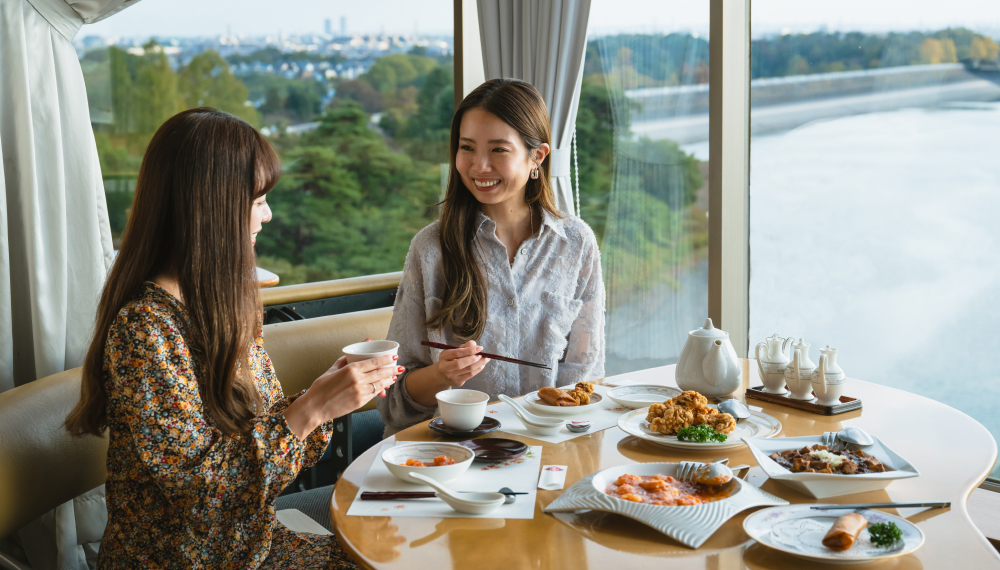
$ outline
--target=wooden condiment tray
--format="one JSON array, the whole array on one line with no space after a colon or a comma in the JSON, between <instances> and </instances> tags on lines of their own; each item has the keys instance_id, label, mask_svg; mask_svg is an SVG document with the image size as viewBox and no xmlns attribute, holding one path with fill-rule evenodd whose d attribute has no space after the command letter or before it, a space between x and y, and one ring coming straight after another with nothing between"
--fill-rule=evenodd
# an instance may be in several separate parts
<instances>
[{"instance_id":1,"label":"wooden condiment tray","mask_svg":"<svg viewBox=\"0 0 1000 570\"><path fill-rule=\"evenodd\" d=\"M746 398L756 399L805 411L812 413L830 416L861 409L863 404L860 399L847 396L840 396L840 404L830 406L818 404L814 402L792 399L787 396L768 393L763 391L764 385L747 388L746 393Z\"/></svg>"}]
</instances>

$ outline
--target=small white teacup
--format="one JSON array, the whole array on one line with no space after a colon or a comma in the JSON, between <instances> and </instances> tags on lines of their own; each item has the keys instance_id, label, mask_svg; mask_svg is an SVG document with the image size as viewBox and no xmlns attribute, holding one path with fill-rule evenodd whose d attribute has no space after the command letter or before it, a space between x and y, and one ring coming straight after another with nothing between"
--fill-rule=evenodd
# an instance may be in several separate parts
<instances>
[{"instance_id":1,"label":"small white teacup","mask_svg":"<svg viewBox=\"0 0 1000 570\"><path fill-rule=\"evenodd\" d=\"M479 426L483 421L490 395L479 391L463 389L451 389L438 392L436 398L443 423L454 430L469 431Z\"/></svg>"},{"instance_id":2,"label":"small white teacup","mask_svg":"<svg viewBox=\"0 0 1000 570\"><path fill-rule=\"evenodd\" d=\"M348 364L382 356L391 355L397 355L399 346L397 342L385 340L369 341L361 342L349 345L343 348L343 352L346 358ZM395 364L391 364L388 366L395 366Z\"/></svg>"}]
</instances>

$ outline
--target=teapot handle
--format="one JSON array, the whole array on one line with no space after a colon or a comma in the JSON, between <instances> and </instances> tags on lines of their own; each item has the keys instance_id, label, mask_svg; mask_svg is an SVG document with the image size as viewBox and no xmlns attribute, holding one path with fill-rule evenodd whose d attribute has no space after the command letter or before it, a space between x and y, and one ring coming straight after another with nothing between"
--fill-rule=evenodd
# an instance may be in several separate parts
<instances>
[{"instance_id":1,"label":"teapot handle","mask_svg":"<svg viewBox=\"0 0 1000 570\"><path fill-rule=\"evenodd\" d=\"M790 350L793 345L794 338L790 336L790 337L786 338L782 345L781 350L790 360L793 355L792 351Z\"/></svg>"},{"instance_id":2,"label":"teapot handle","mask_svg":"<svg viewBox=\"0 0 1000 570\"><path fill-rule=\"evenodd\" d=\"M766 342L759 342L755 349L755 357L758 365L761 382L765 380L765 372L761 362L760 353L761 347L764 346L766 347Z\"/></svg>"},{"instance_id":3,"label":"teapot handle","mask_svg":"<svg viewBox=\"0 0 1000 570\"><path fill-rule=\"evenodd\" d=\"M818 374L822 384L825 388L827 383L826 382L825 372L827 367L828 357L824 354L820 356L819 363L814 373L814 374Z\"/></svg>"}]
</instances>

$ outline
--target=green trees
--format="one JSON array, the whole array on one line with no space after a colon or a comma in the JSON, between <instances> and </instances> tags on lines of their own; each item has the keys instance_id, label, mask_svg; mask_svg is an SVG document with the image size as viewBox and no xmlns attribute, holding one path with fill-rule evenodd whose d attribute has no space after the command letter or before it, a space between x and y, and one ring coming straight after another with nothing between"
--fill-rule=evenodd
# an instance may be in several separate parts
<instances>
[{"instance_id":1,"label":"green trees","mask_svg":"<svg viewBox=\"0 0 1000 570\"><path fill-rule=\"evenodd\" d=\"M209 50L192 58L188 65L181 69L179 74L178 91L183 99L185 109L206 106L225 111L243 119L256 126L260 123L257 111L248 100L248 89L229 71L229 66L215 50Z\"/></svg>"},{"instance_id":2,"label":"green trees","mask_svg":"<svg viewBox=\"0 0 1000 570\"><path fill-rule=\"evenodd\" d=\"M368 116L359 105L345 102L324 116L318 129L305 135L283 153L284 172L282 180L268 197L275 218L258 237L257 248L262 265L278 272L285 284L308 280L332 279L401 270L412 236L435 218L440 185L437 166L413 159L390 148L382 136L367 127Z\"/></svg>"}]
</instances>

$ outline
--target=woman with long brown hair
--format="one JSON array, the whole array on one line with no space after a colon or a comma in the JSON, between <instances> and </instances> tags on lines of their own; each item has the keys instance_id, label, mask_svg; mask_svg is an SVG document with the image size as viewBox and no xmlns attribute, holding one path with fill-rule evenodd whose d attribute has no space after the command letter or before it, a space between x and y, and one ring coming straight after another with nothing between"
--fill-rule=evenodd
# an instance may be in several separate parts
<instances>
[{"instance_id":1,"label":"woman with long brown hair","mask_svg":"<svg viewBox=\"0 0 1000 570\"><path fill-rule=\"evenodd\" d=\"M246 122L212 108L184 111L165 122L151 140L141 166L132 207L119 252L100 299L94 336L84 364L81 400L67 420L67 429L76 436L109 434L106 487L108 522L100 549L99 569L167 568L354 568L332 536L293 533L276 521L273 501L300 471L319 460L334 430L331 420L357 409L393 382L392 356L346 365L342 358L302 393L285 398L263 346L261 314L253 248L256 236L271 216L265 197L280 177L280 161L265 139Z\"/></svg>"},{"instance_id":2,"label":"woman with long brown hair","mask_svg":"<svg viewBox=\"0 0 1000 570\"><path fill-rule=\"evenodd\" d=\"M539 388L601 378L604 374L604 291L598 247L592 230L581 219L557 211L549 181L550 121L543 99L532 85L516 79L489 80L469 94L457 109L451 127L449 182L439 219L419 232L410 244L387 338L399 342L399 363L407 370L377 403L388 435L434 416L438 391L461 387L483 391L495 399L499 393L518 396ZM489 360L479 355L484 346L492 353L550 365L552 371ZM422 340L462 346L458 349L438 351L421 345Z\"/></svg>"}]
</instances>

